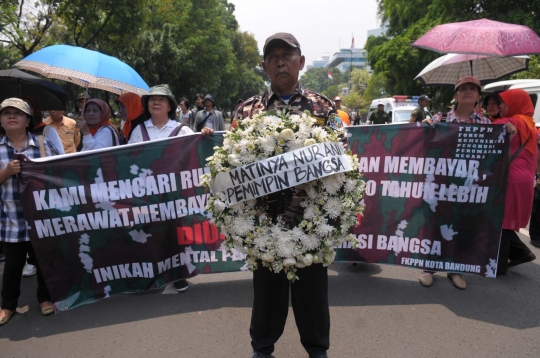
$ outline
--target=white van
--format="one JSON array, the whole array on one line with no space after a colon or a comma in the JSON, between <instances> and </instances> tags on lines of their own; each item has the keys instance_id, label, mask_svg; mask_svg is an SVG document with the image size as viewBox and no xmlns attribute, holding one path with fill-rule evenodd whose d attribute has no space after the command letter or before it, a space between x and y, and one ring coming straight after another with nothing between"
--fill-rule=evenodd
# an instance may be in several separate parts
<instances>
[{"instance_id":1,"label":"white van","mask_svg":"<svg viewBox=\"0 0 540 358\"><path fill-rule=\"evenodd\" d=\"M525 79L521 80L511 80L495 82L484 86L483 91L489 93L496 91L501 91L509 89L521 89L527 92L531 98L533 105L535 109L533 117L534 120L537 124L540 123L540 101L538 101L540 94L540 79Z\"/></svg>"},{"instance_id":2,"label":"white van","mask_svg":"<svg viewBox=\"0 0 540 358\"><path fill-rule=\"evenodd\" d=\"M412 112L418 105L418 96L409 97L407 96L397 96L397 95L390 98L382 98L373 100L371 103L367 119L368 121L372 113L377 111L377 107L380 102L384 105L384 109L389 115L391 119L392 123L408 123Z\"/></svg>"}]
</instances>

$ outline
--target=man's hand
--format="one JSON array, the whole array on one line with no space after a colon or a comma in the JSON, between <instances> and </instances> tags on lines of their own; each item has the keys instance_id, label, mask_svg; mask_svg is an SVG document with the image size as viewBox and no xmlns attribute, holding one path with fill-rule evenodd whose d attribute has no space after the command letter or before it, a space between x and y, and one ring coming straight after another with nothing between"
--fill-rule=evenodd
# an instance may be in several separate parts
<instances>
[{"instance_id":1,"label":"man's hand","mask_svg":"<svg viewBox=\"0 0 540 358\"><path fill-rule=\"evenodd\" d=\"M201 134L204 136L209 136L213 134L214 133L214 129L206 127L201 130Z\"/></svg>"},{"instance_id":2,"label":"man's hand","mask_svg":"<svg viewBox=\"0 0 540 358\"><path fill-rule=\"evenodd\" d=\"M82 116L78 118L76 122L76 128L79 129L82 134L82 135L86 135L90 134L87 123L86 122Z\"/></svg>"}]
</instances>

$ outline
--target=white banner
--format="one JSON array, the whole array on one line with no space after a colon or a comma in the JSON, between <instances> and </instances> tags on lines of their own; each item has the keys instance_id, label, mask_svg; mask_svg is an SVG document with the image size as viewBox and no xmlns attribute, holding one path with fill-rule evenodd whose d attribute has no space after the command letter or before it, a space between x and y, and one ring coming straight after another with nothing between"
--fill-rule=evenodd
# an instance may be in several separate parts
<instances>
[{"instance_id":1,"label":"white banner","mask_svg":"<svg viewBox=\"0 0 540 358\"><path fill-rule=\"evenodd\" d=\"M326 142L309 146L266 159L237 168L225 173L218 173L212 185L212 192L225 192L229 205L241 202L266 195L331 175L352 170L351 164L344 150L343 144L339 142Z\"/></svg>"}]
</instances>

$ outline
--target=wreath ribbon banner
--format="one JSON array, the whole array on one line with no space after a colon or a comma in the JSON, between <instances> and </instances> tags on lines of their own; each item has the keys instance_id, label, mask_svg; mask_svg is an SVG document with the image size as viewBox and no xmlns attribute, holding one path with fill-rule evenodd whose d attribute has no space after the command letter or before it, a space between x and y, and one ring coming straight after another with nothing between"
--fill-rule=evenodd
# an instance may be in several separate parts
<instances>
[{"instance_id":1,"label":"wreath ribbon banner","mask_svg":"<svg viewBox=\"0 0 540 358\"><path fill-rule=\"evenodd\" d=\"M339 173L351 171L353 169L345 151L343 144L339 142L325 142L312 145L236 168L226 172L218 173L214 179L211 186L213 192L224 192L229 205L239 203L303 184L315 180Z\"/></svg>"}]
</instances>

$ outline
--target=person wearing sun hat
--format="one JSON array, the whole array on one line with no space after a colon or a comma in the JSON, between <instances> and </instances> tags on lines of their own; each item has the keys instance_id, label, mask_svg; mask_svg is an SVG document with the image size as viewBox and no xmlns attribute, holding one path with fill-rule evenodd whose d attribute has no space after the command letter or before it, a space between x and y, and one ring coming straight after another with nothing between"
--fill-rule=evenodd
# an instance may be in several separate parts
<instances>
[{"instance_id":1,"label":"person wearing sun hat","mask_svg":"<svg viewBox=\"0 0 540 358\"><path fill-rule=\"evenodd\" d=\"M466 76L459 79L456 83L454 91L454 98L455 104L453 109L447 113L446 123L456 122L454 123L465 123L488 124L492 122L476 109L476 106L481 99L481 84L477 77L471 76ZM442 113L438 113L434 115L432 119L427 118L421 121L430 124L440 122L442 119Z\"/></svg>"},{"instance_id":2,"label":"person wearing sun hat","mask_svg":"<svg viewBox=\"0 0 540 358\"><path fill-rule=\"evenodd\" d=\"M6 324L15 313L20 295L21 279L28 254L30 262L36 267L37 275L37 298L43 315L49 315L54 313L53 305L33 249L28 233L29 227L24 218L22 204L18 193L19 175L21 171L21 162L14 158L15 153L23 155L30 159L42 157L38 137L30 133L34 124L32 117L32 110L29 104L18 98L9 98L0 103L0 163L0 242L2 242L5 256L1 295L0 326ZM45 156L57 155L58 151L47 137L42 137L43 143L43 151Z\"/></svg>"},{"instance_id":3,"label":"person wearing sun hat","mask_svg":"<svg viewBox=\"0 0 540 358\"><path fill-rule=\"evenodd\" d=\"M446 119L446 123L461 123L484 124L489 124L492 122L476 109L478 103L481 99L481 84L477 77L470 76L466 76L459 79L456 83L454 91L455 106L448 113ZM448 273L447 276L455 287L462 290L466 289L467 283L460 274L454 273ZM434 283L433 276L433 271L424 271L419 278L419 283L425 287L429 287ZM421 121L431 125L442 121L443 117L442 113L438 113L433 116L434 119L426 118Z\"/></svg>"},{"instance_id":4,"label":"person wearing sun hat","mask_svg":"<svg viewBox=\"0 0 540 358\"><path fill-rule=\"evenodd\" d=\"M149 92L141 97L141 102L145 112L149 119L140 124L133 129L128 143L137 143L175 136L189 135L194 133L190 128L182 123L177 122L174 118L176 117L176 109L178 105L175 98L167 85L157 85L151 88ZM179 292L185 292L189 287L188 282L184 279L175 282L174 287ZM209 128L204 128L201 134L206 135L212 134L213 130Z\"/></svg>"}]
</instances>

